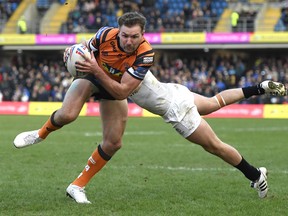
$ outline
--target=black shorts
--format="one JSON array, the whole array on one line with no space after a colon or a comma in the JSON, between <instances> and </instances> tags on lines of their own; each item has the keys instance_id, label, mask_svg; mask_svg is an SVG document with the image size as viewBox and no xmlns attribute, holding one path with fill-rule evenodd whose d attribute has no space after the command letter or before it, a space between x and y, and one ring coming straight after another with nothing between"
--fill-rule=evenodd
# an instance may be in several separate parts
<instances>
[{"instance_id":1,"label":"black shorts","mask_svg":"<svg viewBox=\"0 0 288 216\"><path fill-rule=\"evenodd\" d=\"M99 80L97 80L93 74L89 74L87 75L83 77L82 77L79 79L84 79L88 80L99 89L99 92L97 92L91 95L94 96L96 100L104 99L111 100L117 100L100 84ZM76 78L73 80L78 79L80 78L77 78Z\"/></svg>"}]
</instances>

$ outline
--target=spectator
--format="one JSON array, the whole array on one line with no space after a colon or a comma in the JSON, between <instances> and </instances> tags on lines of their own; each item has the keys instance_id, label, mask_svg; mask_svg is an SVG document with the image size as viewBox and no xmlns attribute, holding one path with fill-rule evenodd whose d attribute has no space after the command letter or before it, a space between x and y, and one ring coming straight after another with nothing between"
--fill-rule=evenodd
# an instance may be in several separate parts
<instances>
[{"instance_id":1,"label":"spectator","mask_svg":"<svg viewBox=\"0 0 288 216\"><path fill-rule=\"evenodd\" d=\"M26 20L24 16L20 16L22 17L18 20L17 24L18 28L18 32L21 34L25 34L27 31L27 25Z\"/></svg>"},{"instance_id":2,"label":"spectator","mask_svg":"<svg viewBox=\"0 0 288 216\"><path fill-rule=\"evenodd\" d=\"M237 11L233 11L231 15L231 22L232 30L233 32L237 32L237 28L239 16L239 13Z\"/></svg>"}]
</instances>

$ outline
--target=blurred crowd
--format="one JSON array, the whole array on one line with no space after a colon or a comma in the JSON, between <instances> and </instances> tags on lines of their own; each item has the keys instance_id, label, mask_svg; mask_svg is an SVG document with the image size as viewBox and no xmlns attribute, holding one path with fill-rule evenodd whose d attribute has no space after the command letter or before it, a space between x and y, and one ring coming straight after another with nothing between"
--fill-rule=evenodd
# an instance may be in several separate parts
<instances>
[{"instance_id":1,"label":"blurred crowd","mask_svg":"<svg viewBox=\"0 0 288 216\"><path fill-rule=\"evenodd\" d=\"M74 10L70 12L67 22L63 24L61 32L64 33L94 32L102 26L112 26L117 27L117 18L127 11L138 11L145 15L147 19L147 32L181 32L188 31L199 32L206 31L211 32L219 18L228 4L225 0L206 1L200 0L132 0L128 1L120 0L79 0L78 4Z\"/></svg>"},{"instance_id":2,"label":"blurred crowd","mask_svg":"<svg viewBox=\"0 0 288 216\"><path fill-rule=\"evenodd\" d=\"M58 60L63 58L59 55L58 58L48 58L46 59L42 57L30 57L22 58L18 56L12 59L10 64L3 65L5 64L0 65L0 101L20 101L24 102L29 101L62 101L68 88L71 84L72 78L69 73L66 69L62 61Z\"/></svg>"},{"instance_id":3,"label":"blurred crowd","mask_svg":"<svg viewBox=\"0 0 288 216\"><path fill-rule=\"evenodd\" d=\"M281 16L278 22L275 27L275 31L287 31L288 29L288 2L285 2L285 8L284 6L281 10Z\"/></svg>"},{"instance_id":4,"label":"blurred crowd","mask_svg":"<svg viewBox=\"0 0 288 216\"><path fill-rule=\"evenodd\" d=\"M2 31L5 24L11 16L13 13L17 8L21 0L0 0L0 32Z\"/></svg>"},{"instance_id":5,"label":"blurred crowd","mask_svg":"<svg viewBox=\"0 0 288 216\"><path fill-rule=\"evenodd\" d=\"M249 56L238 55L234 53L214 53L199 55L173 51L173 56L168 52L164 52L156 53L157 59L151 70L160 81L165 82L179 83L186 86L192 91L210 97L221 91L230 88L250 86L267 79L286 83L288 80L288 57L278 57L273 55L269 57L260 56L252 61ZM62 101L69 86L73 79L66 69L62 61L60 54L58 57L50 58L31 57L13 58L10 64L0 66L0 100L5 101ZM264 96L252 98L247 101L242 101L242 103L286 103L288 100L286 97L271 97Z\"/></svg>"},{"instance_id":6,"label":"blurred crowd","mask_svg":"<svg viewBox=\"0 0 288 216\"><path fill-rule=\"evenodd\" d=\"M8 20L10 16L11 16L18 6L21 1L22 0L0 0L0 19L7 20Z\"/></svg>"}]
</instances>

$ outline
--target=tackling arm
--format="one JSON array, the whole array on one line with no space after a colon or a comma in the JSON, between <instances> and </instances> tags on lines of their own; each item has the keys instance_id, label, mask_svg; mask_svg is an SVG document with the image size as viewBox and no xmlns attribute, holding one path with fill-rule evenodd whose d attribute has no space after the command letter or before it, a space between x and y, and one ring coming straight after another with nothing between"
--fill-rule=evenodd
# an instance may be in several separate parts
<instances>
[{"instance_id":1,"label":"tackling arm","mask_svg":"<svg viewBox=\"0 0 288 216\"><path fill-rule=\"evenodd\" d=\"M133 77L128 73L127 72L123 74L122 78L120 83L112 79L103 71L101 73L97 73L97 75L94 74L100 81L103 86L114 98L118 100L122 100L128 98L129 95L138 87L141 82L141 80L139 80Z\"/></svg>"},{"instance_id":2,"label":"tackling arm","mask_svg":"<svg viewBox=\"0 0 288 216\"><path fill-rule=\"evenodd\" d=\"M120 83L110 78L100 67L97 62L93 53L91 50L90 55L91 53L90 58L84 55L85 61L77 62L76 63L76 67L78 71L82 72L91 73L100 81L102 85L115 99L120 100L126 99L139 85L141 82L141 80L137 79L132 76L127 72L123 74L122 78Z\"/></svg>"}]
</instances>

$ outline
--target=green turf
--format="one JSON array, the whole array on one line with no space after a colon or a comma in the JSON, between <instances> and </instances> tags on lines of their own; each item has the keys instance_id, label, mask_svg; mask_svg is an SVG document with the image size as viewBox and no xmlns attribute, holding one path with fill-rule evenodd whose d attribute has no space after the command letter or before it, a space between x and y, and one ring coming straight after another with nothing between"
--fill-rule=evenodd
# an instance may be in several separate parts
<instances>
[{"instance_id":1,"label":"green turf","mask_svg":"<svg viewBox=\"0 0 288 216\"><path fill-rule=\"evenodd\" d=\"M99 117L81 117L71 124L52 134L41 144L23 149L13 148L12 141L19 132L38 128L46 121L47 117L22 116L0 116L0 166L1 170L0 181L0 215L30 216L37 215L45 216L80 215L98 215L149 216L166 215L214 215L228 216L235 215L243 216L270 215L288 215L288 188L286 184L288 180L287 155L288 150L287 135L288 128L287 120L241 119L207 119L221 139L237 148L244 157L255 166L266 166L269 171L269 193L267 198L263 200L259 199L256 191L249 187L249 181L239 172L216 157L207 153L200 147L187 142L168 125L159 118L129 118L123 147L99 174L93 178L86 188L88 198L94 204L90 205L83 205L77 204L65 196L65 189L69 184L83 169L89 156L101 140L101 127Z\"/></svg>"}]
</instances>

